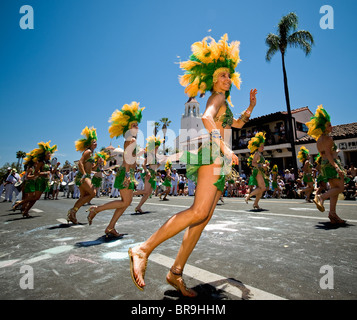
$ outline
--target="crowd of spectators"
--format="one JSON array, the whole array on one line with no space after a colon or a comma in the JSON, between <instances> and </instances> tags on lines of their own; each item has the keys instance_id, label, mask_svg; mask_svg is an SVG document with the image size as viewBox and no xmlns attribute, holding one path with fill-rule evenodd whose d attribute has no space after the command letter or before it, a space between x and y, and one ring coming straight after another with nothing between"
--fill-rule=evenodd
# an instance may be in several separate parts
<instances>
[{"instance_id":1,"label":"crowd of spectators","mask_svg":"<svg viewBox=\"0 0 357 320\"><path fill-rule=\"evenodd\" d=\"M305 196L298 191L304 187L303 178L303 174L300 170L296 176L293 169L287 169L278 173L277 182L280 190L276 191L272 186L272 178L271 174L269 187L264 196L266 198L276 197L277 198L301 199ZM77 199L79 195L78 187L73 183L77 170L75 167L71 170L67 170L53 174L51 178L50 186L50 190L44 194L44 199L58 199L59 192L63 192L62 197ZM173 178L170 196L194 196L195 188L194 182L188 179L184 173L178 173L174 168L171 174ZM226 183L223 197L243 197L252 191L250 186L248 186L249 176L243 171L237 179L228 181ZM114 188L114 184L116 168L104 171L101 187L97 189L97 197L104 196L108 196L111 198L118 198L120 195L120 191ZM357 196L357 170L352 163L350 166L345 167L349 181L345 183L345 188L343 195L346 200L355 200ZM2 194L4 189L4 201L8 201L12 202L12 191L15 192L15 199L19 193L14 186L19 177L15 170L9 167L9 172L1 185L0 190ZM157 185L152 196L158 196L163 189L161 185L165 178L165 170L159 170L156 177ZM135 178L137 182L136 189L141 191L144 187L144 182L141 177L141 168L137 168ZM315 183L315 193L319 186Z\"/></svg>"}]
</instances>

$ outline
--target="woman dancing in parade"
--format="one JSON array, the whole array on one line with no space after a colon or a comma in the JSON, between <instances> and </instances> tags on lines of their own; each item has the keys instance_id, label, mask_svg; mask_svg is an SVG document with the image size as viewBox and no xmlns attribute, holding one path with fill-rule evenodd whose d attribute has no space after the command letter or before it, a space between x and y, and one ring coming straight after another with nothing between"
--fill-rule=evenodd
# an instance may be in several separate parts
<instances>
[{"instance_id":1,"label":"woman dancing in parade","mask_svg":"<svg viewBox=\"0 0 357 320\"><path fill-rule=\"evenodd\" d=\"M36 202L36 201L40 199L43 192L49 191L49 181L51 172L50 163L51 155L57 150L57 146L55 145L52 147L48 144L52 141L48 141L47 143L42 142L38 143L38 148L33 150L29 153L26 161L29 165L33 164L34 168L35 192L30 192L33 191L33 182L28 182L29 184L28 189L30 193L26 198L26 199L17 204L17 206L21 205L23 209L23 217L30 217L29 211Z\"/></svg>"},{"instance_id":2,"label":"woman dancing in parade","mask_svg":"<svg viewBox=\"0 0 357 320\"><path fill-rule=\"evenodd\" d=\"M327 190L327 187L326 182L323 181L323 177L321 174L321 157L320 153L314 158L316 166L314 172L316 180L317 187L316 194L321 194L322 192Z\"/></svg>"},{"instance_id":3,"label":"woman dancing in parade","mask_svg":"<svg viewBox=\"0 0 357 320\"><path fill-rule=\"evenodd\" d=\"M82 152L82 156L78 163L78 172L75 179L75 184L79 187L80 193L80 198L76 202L72 208L68 211L67 216L67 223L71 222L74 224L78 224L78 221L76 217L76 213L84 204L88 203L95 197L95 193L91 178L91 172L96 169L96 166L93 154L94 151L97 146L97 141L96 128L90 128L86 127L82 130L81 135L86 137L76 141L75 144L76 150Z\"/></svg>"},{"instance_id":4,"label":"woman dancing in parade","mask_svg":"<svg viewBox=\"0 0 357 320\"><path fill-rule=\"evenodd\" d=\"M337 146L329 135L332 131L332 128L330 116L321 104L317 109L315 114L306 124L309 129L307 133L317 141L317 148L321 156L321 175L320 179L325 182L329 182L330 186L330 190L323 194L316 194L314 201L319 211L325 212L324 203L325 200L330 199L330 211L328 217L332 224L343 224L347 222L339 217L336 212L336 206L339 193L342 193L344 189L344 180L349 181L338 157L338 153Z\"/></svg>"},{"instance_id":5,"label":"woman dancing in parade","mask_svg":"<svg viewBox=\"0 0 357 320\"><path fill-rule=\"evenodd\" d=\"M306 201L307 202L312 202L310 199L310 195L314 190L314 186L312 174L312 165L309 160L310 155L309 154L309 150L302 146L299 152L297 157L299 160L303 165L302 172L303 170L303 181L305 185L305 187L301 189L298 190L298 194L303 193L305 193Z\"/></svg>"},{"instance_id":6,"label":"woman dancing in parade","mask_svg":"<svg viewBox=\"0 0 357 320\"><path fill-rule=\"evenodd\" d=\"M230 101L230 92L232 81L239 89L240 83L239 74L234 71L239 61L239 42L227 43L227 34L217 43L213 38L209 44L206 38L192 45L193 54L189 61L181 63L181 67L188 72L180 80L182 86L187 86L185 92L191 97L196 96L198 92L204 93L208 90L213 91L208 101L202 120L205 127L210 134L210 139L200 147L197 154L185 153L182 158L186 158L187 166L187 178L197 182L194 203L190 208L176 214L172 217L148 239L140 245L129 249L130 267L132 280L139 290L143 290L145 283L144 279L148 258L154 249L163 242L186 229L181 246L174 263L166 277L166 281L185 296L194 297L198 294L194 290L187 288L182 277L183 269L203 230L211 218L224 186L226 177L232 175L232 163L237 165L238 159L229 146L223 141L224 131L227 131L225 137L228 138L232 126L240 128L247 122L256 102L256 90L251 90L250 97L250 106L242 114L239 119L235 120L226 100Z\"/></svg>"},{"instance_id":7,"label":"woman dancing in parade","mask_svg":"<svg viewBox=\"0 0 357 320\"><path fill-rule=\"evenodd\" d=\"M162 196L164 193L164 198L162 199L163 201L168 200L167 197L168 193L169 194L172 187L172 185L171 181L175 179L171 176L172 161L168 159L165 164L165 171L166 175L164 180L162 184L162 186L165 186L165 190L159 194L159 196L160 200Z\"/></svg>"},{"instance_id":8,"label":"woman dancing in parade","mask_svg":"<svg viewBox=\"0 0 357 320\"><path fill-rule=\"evenodd\" d=\"M95 154L94 159L96 167L95 173L92 178L92 183L96 194L98 197L98 194L102 185L103 177L103 168L106 164L106 162L109 158L110 156L104 151L100 151L100 152Z\"/></svg>"},{"instance_id":9,"label":"woman dancing in parade","mask_svg":"<svg viewBox=\"0 0 357 320\"><path fill-rule=\"evenodd\" d=\"M12 209L13 209L14 212L19 206L21 209L22 214L25 206L29 201L33 201L35 198L35 190L36 192L35 186L34 165L33 159L30 152L29 154L28 152L27 156L24 161L24 165L25 173L23 177L22 178L23 182L22 189L22 200L16 202ZM28 215L23 215L23 217L30 217L28 213L26 214Z\"/></svg>"},{"instance_id":10,"label":"woman dancing in parade","mask_svg":"<svg viewBox=\"0 0 357 320\"><path fill-rule=\"evenodd\" d=\"M272 197L274 198L276 195L278 199L279 198L281 197L281 189L277 181L278 177L278 166L275 164L272 169L271 171L272 175L272 187L274 190Z\"/></svg>"},{"instance_id":11,"label":"woman dancing in parade","mask_svg":"<svg viewBox=\"0 0 357 320\"><path fill-rule=\"evenodd\" d=\"M134 192L134 195L143 195L138 205L134 211L142 214L143 212L141 208L142 206L156 188L156 176L157 170L160 165L157 155L158 150L163 140L158 137L152 136L147 138L146 153L144 154L145 160L143 164L144 172L142 175L142 179L144 180L144 189L139 191Z\"/></svg>"},{"instance_id":12,"label":"woman dancing in parade","mask_svg":"<svg viewBox=\"0 0 357 320\"><path fill-rule=\"evenodd\" d=\"M267 166L265 159L262 154L264 149L265 137L265 133L259 132L248 142L248 147L253 155L253 158L251 164L252 168L252 173L249 179L248 185L257 187L250 193L245 196L245 202L248 204L249 199L255 195L255 200L253 205L253 209L262 210L258 203L262 196L269 186L269 180L266 174L266 170Z\"/></svg>"},{"instance_id":13,"label":"woman dancing in parade","mask_svg":"<svg viewBox=\"0 0 357 320\"><path fill-rule=\"evenodd\" d=\"M116 110L112 115L110 119L111 124L109 128L110 138L117 137L123 135L125 139L123 163L117 172L114 184L114 187L120 190L121 200L117 200L109 202L100 206L92 206L89 210L89 214L87 218L90 225L91 225L94 218L99 212L106 210L111 210L115 209L113 216L105 231L107 237L111 236L118 237L123 236L115 230L115 225L118 220L131 203L133 196L133 191L135 188L135 178L134 178L136 163L136 146L137 148L136 136L139 130L138 125L141 121L144 108L140 108L137 102L133 101L130 105L125 104L120 111Z\"/></svg>"}]
</instances>

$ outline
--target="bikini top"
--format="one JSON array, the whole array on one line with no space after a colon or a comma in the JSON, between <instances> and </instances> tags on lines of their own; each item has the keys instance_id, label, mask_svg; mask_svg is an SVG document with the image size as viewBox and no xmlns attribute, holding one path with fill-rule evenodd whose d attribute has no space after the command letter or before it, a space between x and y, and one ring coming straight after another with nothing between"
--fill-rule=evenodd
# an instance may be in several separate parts
<instances>
[{"instance_id":1,"label":"bikini top","mask_svg":"<svg viewBox=\"0 0 357 320\"><path fill-rule=\"evenodd\" d=\"M221 121L222 123L222 127L225 128L228 124L228 126L232 126L233 122L234 119L233 114L227 102L228 101L225 101L225 105L226 109L224 113L219 116L216 116L214 119L215 123L217 121ZM221 109L223 107L225 107L222 105L219 110L218 112L218 114ZM213 94L222 94L220 93L214 92Z\"/></svg>"}]
</instances>

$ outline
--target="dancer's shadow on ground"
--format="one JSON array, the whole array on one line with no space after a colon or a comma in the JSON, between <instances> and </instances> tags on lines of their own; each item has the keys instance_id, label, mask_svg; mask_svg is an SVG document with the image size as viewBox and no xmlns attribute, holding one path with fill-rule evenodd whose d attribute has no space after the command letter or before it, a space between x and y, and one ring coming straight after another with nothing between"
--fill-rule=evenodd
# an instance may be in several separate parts
<instances>
[{"instance_id":1,"label":"dancer's shadow on ground","mask_svg":"<svg viewBox=\"0 0 357 320\"><path fill-rule=\"evenodd\" d=\"M21 217L19 217L11 219L6 220L6 222L23 221L30 219L36 218L41 216L35 215L31 215L27 217L23 217L21 214L21 212L17 213L14 212L7 215L8 216L21 215Z\"/></svg>"},{"instance_id":2,"label":"dancer's shadow on ground","mask_svg":"<svg viewBox=\"0 0 357 320\"><path fill-rule=\"evenodd\" d=\"M260 209L253 209L247 210L245 211L254 212L261 212L270 211L270 210L262 208Z\"/></svg>"},{"instance_id":3,"label":"dancer's shadow on ground","mask_svg":"<svg viewBox=\"0 0 357 320\"><path fill-rule=\"evenodd\" d=\"M69 223L62 223L58 225L57 225L47 228L49 230L62 229L69 228L74 226L87 225L87 223L80 223L80 222L76 224L71 223L67 224Z\"/></svg>"},{"instance_id":4,"label":"dancer's shadow on ground","mask_svg":"<svg viewBox=\"0 0 357 320\"><path fill-rule=\"evenodd\" d=\"M152 212L150 211L143 211L142 213L138 212L131 213L130 215L132 215L136 216L149 214Z\"/></svg>"},{"instance_id":5,"label":"dancer's shadow on ground","mask_svg":"<svg viewBox=\"0 0 357 320\"><path fill-rule=\"evenodd\" d=\"M95 240L84 241L82 242L77 242L75 245L75 247L79 248L84 247L89 247L103 244L108 243L114 242L118 240L123 239L126 234L121 234L119 237L109 236L104 235L100 237Z\"/></svg>"},{"instance_id":6,"label":"dancer's shadow on ground","mask_svg":"<svg viewBox=\"0 0 357 320\"><path fill-rule=\"evenodd\" d=\"M197 297L193 298L186 297L176 290L168 290L164 292L165 296L162 300L187 300L192 301L192 299L205 300L229 300L233 299L224 291L224 286L229 284L230 285L238 288L242 293L242 300L249 300L252 296L249 289L245 287L245 286L241 281L231 278L221 280L217 281L211 283L201 284L194 287L192 289L197 292ZM223 289L215 288L219 286L223 286Z\"/></svg>"},{"instance_id":7,"label":"dancer's shadow on ground","mask_svg":"<svg viewBox=\"0 0 357 320\"><path fill-rule=\"evenodd\" d=\"M319 222L317 223L319 224L315 225L315 229L326 230L332 230L340 228L346 228L351 227L356 225L350 224L348 222L340 224L334 223L329 222L331 221L324 222Z\"/></svg>"}]
</instances>

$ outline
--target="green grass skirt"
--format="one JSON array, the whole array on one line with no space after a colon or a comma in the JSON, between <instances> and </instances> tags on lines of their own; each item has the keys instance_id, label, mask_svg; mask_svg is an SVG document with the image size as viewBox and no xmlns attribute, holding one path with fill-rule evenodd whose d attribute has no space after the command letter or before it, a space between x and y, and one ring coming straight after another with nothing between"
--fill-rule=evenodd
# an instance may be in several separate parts
<instances>
[{"instance_id":1,"label":"green grass skirt","mask_svg":"<svg viewBox=\"0 0 357 320\"><path fill-rule=\"evenodd\" d=\"M231 164L231 160L224 156L221 152L218 145L211 141L207 141L198 149L198 153L196 154L186 151L184 153L180 158L180 163L186 163L186 177L191 180L197 184L198 171L201 166L206 165L212 165L219 156L221 159L221 168L220 175L218 179L214 184L218 190L224 192L225 182L227 180L235 179L239 174L232 168Z\"/></svg>"}]
</instances>

